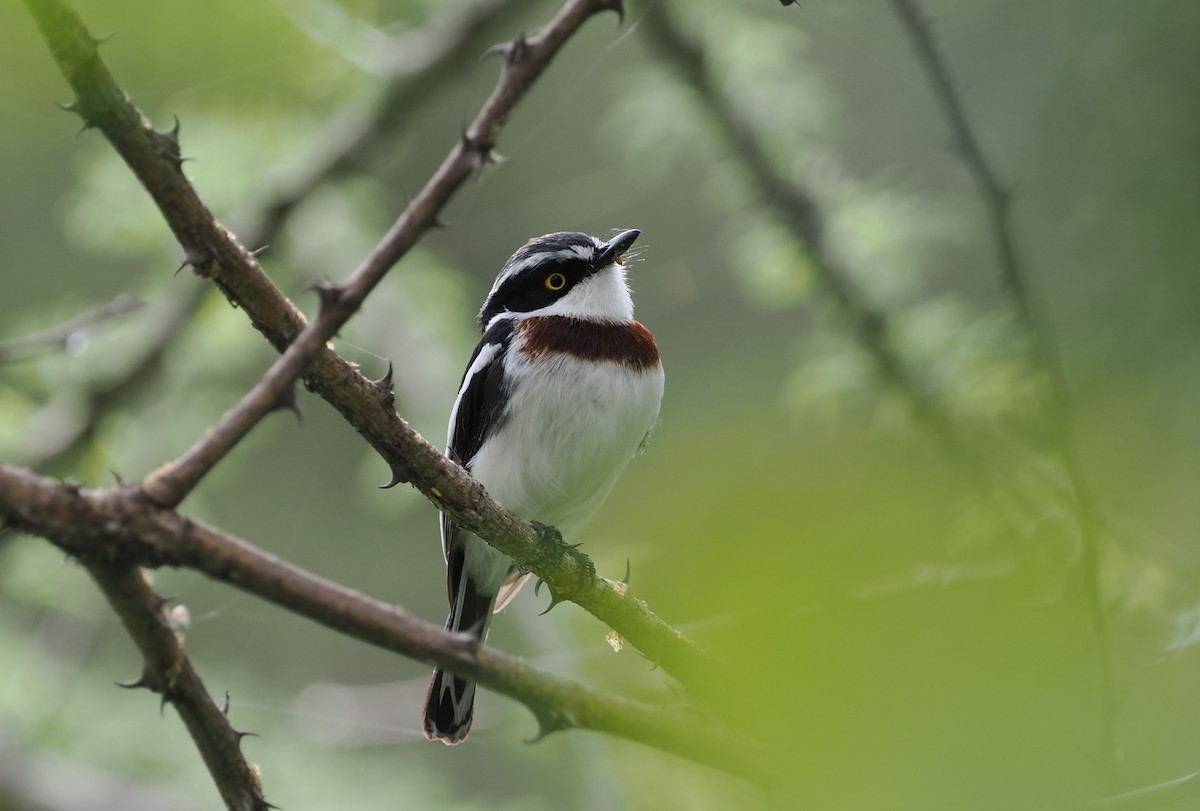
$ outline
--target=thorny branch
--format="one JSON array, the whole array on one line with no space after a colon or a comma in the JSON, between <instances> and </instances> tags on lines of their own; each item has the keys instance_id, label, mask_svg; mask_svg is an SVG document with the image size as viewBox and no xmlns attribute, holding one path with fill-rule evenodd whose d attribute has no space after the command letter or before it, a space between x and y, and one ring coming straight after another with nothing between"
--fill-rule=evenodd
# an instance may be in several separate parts
<instances>
[{"instance_id":1,"label":"thorny branch","mask_svg":"<svg viewBox=\"0 0 1200 811\"><path fill-rule=\"evenodd\" d=\"M1111 765L1117 765L1119 748L1117 738L1116 701L1109 628L1100 581L1099 542L1102 521L1078 456L1071 417L1072 402L1064 368L1026 279L1010 215L1010 194L1005 190L972 129L965 108L956 91L950 73L939 52L930 26L917 0L891 0L929 81L934 95L949 126L960 157L976 185L988 216L999 258L1002 285L1007 292L1030 343L1033 359L1048 377L1049 397L1046 407L1049 427L1045 440L1060 461L1070 481L1074 497L1073 506L1078 527L1086 598L1099 659L1104 752Z\"/></svg>"},{"instance_id":2,"label":"thorny branch","mask_svg":"<svg viewBox=\"0 0 1200 811\"><path fill-rule=\"evenodd\" d=\"M142 572L129 561L96 560L85 561L88 571L140 650L144 664L142 675L124 687L145 687L160 695L164 703L169 701L181 717L228 808L262 811L273 807L265 800L257 775L241 753L240 742L244 734L232 728L224 711L216 706L184 651L182 642L163 611L163 602L149 587ZM21 487L7 481L0 488L0 499L6 501L21 494ZM66 485L56 485L67 493L78 492ZM6 518L16 518L14 514L5 509ZM0 476L12 470L0 467Z\"/></svg>"},{"instance_id":3,"label":"thorny branch","mask_svg":"<svg viewBox=\"0 0 1200 811\"><path fill-rule=\"evenodd\" d=\"M408 481L465 529L474 532L544 580L554 599L575 602L612 628L664 670L685 681L707 669L708 657L635 597L625 585L597 576L588 556L564 544L554 530L517 519L497 504L476 481L417 433L394 410L390 380L371 381L324 344L304 372L305 384L335 407L392 467L392 484ZM76 15L58 0L27 0L77 98L76 108L87 122L102 130L145 186L199 272L214 281L278 350L283 351L308 323L301 313L267 278L253 256L207 210L181 171L176 134L157 132L124 95L98 55L95 42ZM431 183L444 193L458 172L478 170L487 160L496 131L511 108L565 40L592 14L620 7L610 2L572 0L533 38L519 38L508 47L499 85ZM423 194L408 207L421 203L412 220L403 215L363 268L382 268L387 251L406 250L417 229L430 227L429 198ZM334 313L340 314L351 300L344 293L363 280L358 274L348 285L329 292ZM268 398L253 403L262 408Z\"/></svg>"},{"instance_id":4,"label":"thorny branch","mask_svg":"<svg viewBox=\"0 0 1200 811\"><path fill-rule=\"evenodd\" d=\"M85 489L41 477L21 468L0 464L0 517L22 530L42 535L86 564L109 594L108 572L118 581L114 602L125 600L124 591L140 593L141 603L156 601L133 565L182 567L196 570L366 643L457 672L526 705L539 721L540 736L573 728L595 730L647 744L758 782L765 779L766 757L745 736L682 705L655 705L597 692L569 679L544 673L516 658L482 645L468 635L453 634L404 610L324 579L227 534L153 503L135 484L121 484L107 488ZM135 602L127 612L149 628L149 644L143 629L130 629L147 659L148 671L143 677L157 692L160 672L171 677L165 696L174 702L183 677L194 677L170 628L162 621L161 610L150 617ZM222 718L205 721L205 731L227 727ZM223 744L236 746L236 733Z\"/></svg>"},{"instance_id":5,"label":"thorny branch","mask_svg":"<svg viewBox=\"0 0 1200 811\"><path fill-rule=\"evenodd\" d=\"M681 675L707 661L684 636L658 619L622 585L596 576L589 558L564 544L554 529L517 520L497 505L467 473L447 460L394 413L390 380L369 381L325 343L354 313L381 278L425 230L437 225L437 214L460 184L491 160L494 141L505 118L568 38L595 12L621 7L613 2L571 0L535 37L520 37L505 48L501 81L432 179L344 286L321 289L322 312L311 324L265 276L254 257L215 219L183 175L178 123L170 132L157 132L125 96L98 55L97 42L62 0L25 0L77 98L71 108L108 138L155 200L198 274L213 281L283 355L253 390L202 440L178 462L151 473L142 487L119 485L126 501L159 511L177 504L198 481L266 413L285 399L297 377L335 406L384 457L393 470L393 484L409 480L464 527L477 533L543 578L556 600L573 599L615 629L670 673ZM519 666L511 683L498 684L476 664L485 654L472 645L468 655L448 656L427 651L420 656L529 702L545 732L575 726L597 728L649 743L668 741L672 750L714 765L729 761L730 752L712 753L713 741L728 739L688 725L679 731L680 713L658 711L616 698L597 714L570 702L583 689L569 682L547 685ZM114 561L115 569L97 578L123 617L152 615L159 609L152 596L134 589L137 559ZM127 621L127 626L144 652L153 644L141 623ZM262 582L277 582L287 564L270 558ZM171 511L193 548L199 528ZM336 613L321 620L363 639L363 632L346 626ZM98 539L111 545L137 536L124 533ZM391 643L399 651L411 650L411 640ZM212 576L240 577L223 569ZM754 768L739 766L735 770L748 775ZM29 527L28 515L17 522Z\"/></svg>"}]
</instances>

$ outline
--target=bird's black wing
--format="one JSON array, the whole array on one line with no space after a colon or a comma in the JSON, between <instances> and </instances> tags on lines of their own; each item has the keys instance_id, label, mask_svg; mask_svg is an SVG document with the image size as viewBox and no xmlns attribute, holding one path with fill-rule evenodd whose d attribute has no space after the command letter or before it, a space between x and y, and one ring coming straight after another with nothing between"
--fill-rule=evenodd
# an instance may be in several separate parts
<instances>
[{"instance_id":1,"label":"bird's black wing","mask_svg":"<svg viewBox=\"0 0 1200 811\"><path fill-rule=\"evenodd\" d=\"M472 461L485 440L503 422L508 397L505 385L503 360L512 338L514 327L512 319L505 318L498 320L485 332L471 357L461 383L448 430L447 456L470 470ZM451 583L458 583L460 572L454 571L455 560L462 557L450 555L459 529L443 513L441 521L443 550L450 565L448 576Z\"/></svg>"}]
</instances>

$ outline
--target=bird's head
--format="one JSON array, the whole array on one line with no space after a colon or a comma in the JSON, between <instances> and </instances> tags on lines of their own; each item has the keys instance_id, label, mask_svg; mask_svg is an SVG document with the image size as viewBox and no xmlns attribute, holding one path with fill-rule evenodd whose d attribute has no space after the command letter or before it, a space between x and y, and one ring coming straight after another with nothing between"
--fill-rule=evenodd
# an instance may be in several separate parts
<instances>
[{"instance_id":1,"label":"bird's head","mask_svg":"<svg viewBox=\"0 0 1200 811\"><path fill-rule=\"evenodd\" d=\"M479 325L484 329L499 315L512 312L520 317L536 315L558 315L594 321L625 323L633 320L633 303L625 278L625 267L622 257L640 235L639 230L626 230L607 240L577 232L558 232L533 238L515 252L500 272L478 316Z\"/></svg>"}]
</instances>

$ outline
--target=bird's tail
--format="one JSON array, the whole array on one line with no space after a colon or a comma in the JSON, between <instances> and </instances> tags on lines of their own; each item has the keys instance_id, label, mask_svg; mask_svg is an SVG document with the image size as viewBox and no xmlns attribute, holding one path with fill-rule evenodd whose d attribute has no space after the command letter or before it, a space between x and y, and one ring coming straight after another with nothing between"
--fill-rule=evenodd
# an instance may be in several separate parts
<instances>
[{"instance_id":1,"label":"bird's tail","mask_svg":"<svg viewBox=\"0 0 1200 811\"><path fill-rule=\"evenodd\" d=\"M471 727L476 683L437 668L434 672L424 708L423 725L426 737L431 740L440 740L449 746L465 741ZM450 600L450 610L446 625L448 631L474 634L481 641L486 637L496 598L495 590L478 581L466 568L463 554L452 555L449 563L448 580Z\"/></svg>"}]
</instances>

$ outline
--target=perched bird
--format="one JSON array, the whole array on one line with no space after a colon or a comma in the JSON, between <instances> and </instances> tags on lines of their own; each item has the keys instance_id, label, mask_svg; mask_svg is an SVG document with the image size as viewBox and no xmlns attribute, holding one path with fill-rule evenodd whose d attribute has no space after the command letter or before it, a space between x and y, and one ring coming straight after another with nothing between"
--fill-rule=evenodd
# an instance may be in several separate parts
<instances>
[{"instance_id":1,"label":"perched bird","mask_svg":"<svg viewBox=\"0 0 1200 811\"><path fill-rule=\"evenodd\" d=\"M467 365L449 421L447 455L470 471L499 503L519 517L553 526L569 539L608 495L626 465L645 442L657 421L665 378L653 335L632 317L634 309L622 256L641 234L629 229L606 241L583 233L557 232L529 240L503 265L477 318L483 334ZM476 536L461 529L443 513L440 532L448 570L449 614L445 628L486 638L492 616L513 598L530 574ZM427 738L454 745L466 739L472 723L475 683L436 669L425 704L423 724Z\"/></svg>"}]
</instances>

